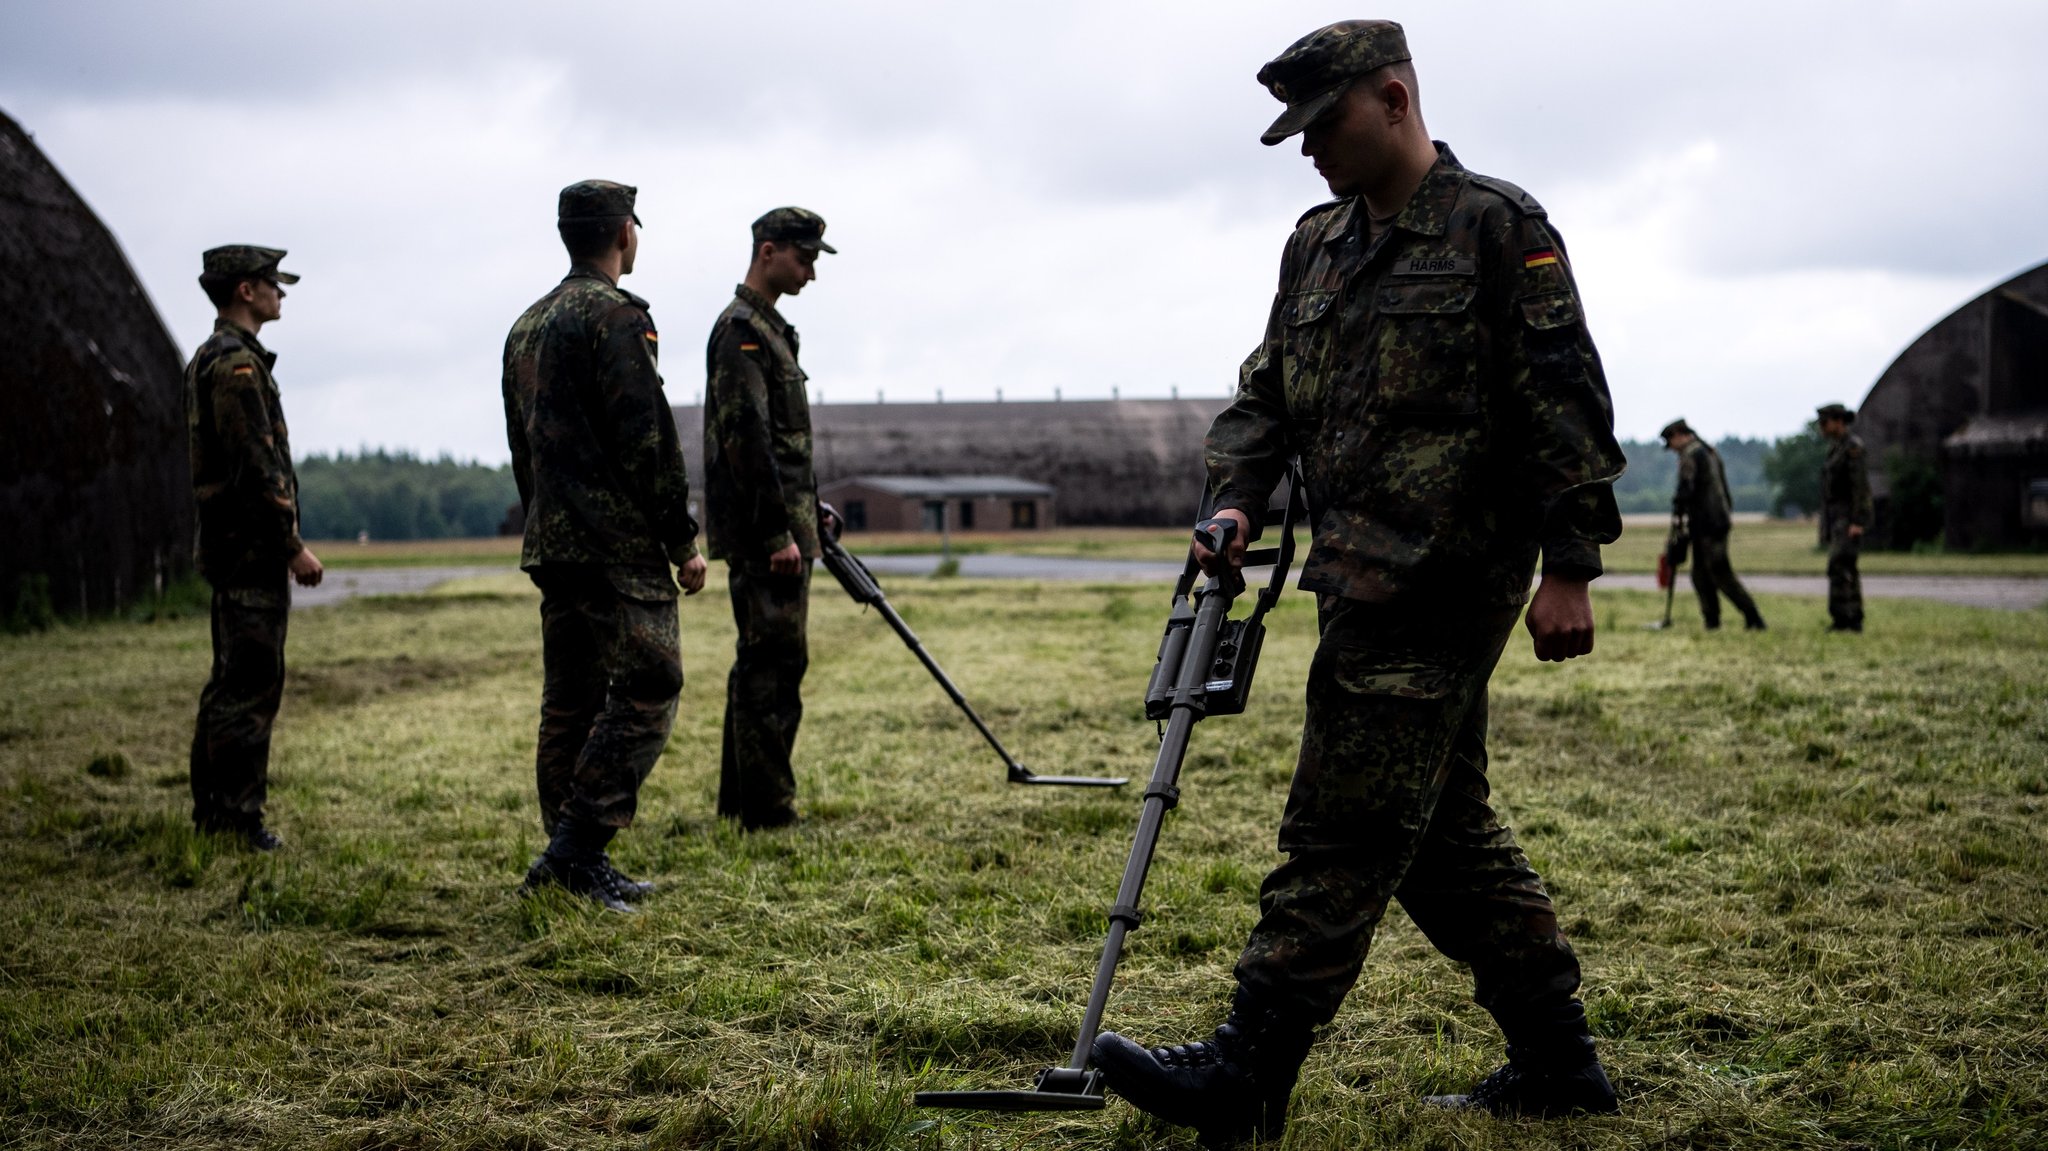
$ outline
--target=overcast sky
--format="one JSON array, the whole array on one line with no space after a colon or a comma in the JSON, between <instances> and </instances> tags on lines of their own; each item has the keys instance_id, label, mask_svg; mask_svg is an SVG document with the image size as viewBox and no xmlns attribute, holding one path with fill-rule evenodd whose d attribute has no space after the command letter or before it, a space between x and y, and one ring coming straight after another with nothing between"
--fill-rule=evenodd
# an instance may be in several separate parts
<instances>
[{"instance_id":1,"label":"overcast sky","mask_svg":"<svg viewBox=\"0 0 2048 1151\"><path fill-rule=\"evenodd\" d=\"M822 257L819 282L785 306L822 402L1051 398L1227 394L1262 325L1293 219L1328 195L1297 148L1256 142L1279 106L1252 77L1296 37L1338 18L1401 19L1418 63L1426 123L1470 168L1517 182L1541 200L1569 246L1625 436L1645 437L1679 414L1710 436L1787 434L1830 399L1856 403L1892 356L1957 304L2048 256L2047 5L2036 2L1458 3L1375 10L1320 2L598 4L355 0L327 5L90 0L0 2L0 105L28 129L120 240L181 346L203 339L212 313L194 281L203 248L238 241L285 247L298 274L282 321L265 330L300 451L379 445L499 461L506 457L498 383L504 331L565 269L551 217L560 186L590 176L639 184L644 234L631 289L653 301L671 400L692 403L702 391L701 339L745 268L749 220L786 202L821 212L841 255Z\"/></svg>"}]
</instances>

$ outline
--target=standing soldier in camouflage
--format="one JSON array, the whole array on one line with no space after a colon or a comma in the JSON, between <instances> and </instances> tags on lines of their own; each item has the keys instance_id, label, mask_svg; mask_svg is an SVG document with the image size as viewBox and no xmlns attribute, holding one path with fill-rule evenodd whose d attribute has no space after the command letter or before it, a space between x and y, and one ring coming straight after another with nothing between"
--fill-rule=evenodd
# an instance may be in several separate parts
<instances>
[{"instance_id":1,"label":"standing soldier in camouflage","mask_svg":"<svg viewBox=\"0 0 2048 1151\"><path fill-rule=\"evenodd\" d=\"M1684 519L1693 548L1692 579L1706 630L1717 630L1720 625L1720 596L1724 593L1743 615L1746 630L1765 630L1767 624L1732 569L1728 547L1732 518L1732 501L1719 453L1699 438L1682 418L1666 426L1660 433L1667 450L1678 453L1678 478L1672 506L1675 517Z\"/></svg>"},{"instance_id":2,"label":"standing soldier in camouflage","mask_svg":"<svg viewBox=\"0 0 2048 1151\"><path fill-rule=\"evenodd\" d=\"M291 581L310 587L321 582L324 567L299 538L298 491L284 414L272 370L276 358L256 338L263 324L280 319L284 286L300 278L277 269L284 250L233 244L204 252L200 284L218 312L212 336L200 346L185 373L185 396L198 531L196 566L211 586L212 671L201 697L189 761L194 820L201 830L232 835L261 851L276 850L282 842L263 822L271 730L281 701Z\"/></svg>"},{"instance_id":3,"label":"standing soldier in camouflage","mask_svg":"<svg viewBox=\"0 0 2048 1151\"><path fill-rule=\"evenodd\" d=\"M752 224L753 254L746 276L712 329L708 344L704 426L709 547L729 565L729 590L737 632L735 660L728 680L718 812L752 830L789 825L797 820L792 754L802 714L800 689L807 667L807 601L812 562L820 555L818 510L805 373L798 364L799 336L776 308L782 296L795 296L814 279L817 254L837 251L824 241L823 218L802 208L782 207L766 213Z\"/></svg>"},{"instance_id":4,"label":"standing soldier in camouflage","mask_svg":"<svg viewBox=\"0 0 2048 1151\"><path fill-rule=\"evenodd\" d=\"M518 318L506 340L502 386L513 469L526 515L521 564L540 590L544 675L536 768L542 822L551 839L526 876L527 888L556 884L618 912L653 889L616 871L605 848L634 819L638 791L667 743L682 683L674 563L686 595L701 590L705 575L678 436L657 366L658 336L645 300L616 286L633 269L639 241L634 187L607 181L584 181L561 190L557 228L573 263L565 279Z\"/></svg>"},{"instance_id":5,"label":"standing soldier in camouflage","mask_svg":"<svg viewBox=\"0 0 2048 1151\"><path fill-rule=\"evenodd\" d=\"M1338 199L1304 214L1283 253L1279 286L1262 343L1243 364L1236 401L1212 424L1205 448L1217 513L1240 528L1225 556L1195 548L1206 571L1236 564L1291 456L1300 458L1314 532L1299 586L1318 593L1321 640L1309 673L1304 737L1278 840L1287 858L1262 884L1261 916L1237 962L1234 1007L1210 1040L1151 1050L1106 1031L1093 1048L1109 1086L1144 1111L1196 1129L1212 1147L1256 1136L1278 1140L1300 1064L1357 979L1375 928L1393 898L1445 955L1471 966L1477 999L1506 1032L1509 1062L1469 1094L1433 1098L1442 1106L1541 1116L1616 1109L1577 997L1581 971L1538 874L1488 803L1486 685L1524 603L1538 659L1565 660L1591 651L1594 627L1587 584L1601 573L1600 548L1621 530L1611 485L1623 467L1606 386L1562 245L1540 206L1513 184L1469 172L1424 129L1403 29L1388 21L1346 21L1309 34L1261 70L1258 80L1289 106L1261 139L1273 145L1295 134ZM1543 580L1529 598L1539 554Z\"/></svg>"},{"instance_id":6,"label":"standing soldier in camouflage","mask_svg":"<svg viewBox=\"0 0 2048 1151\"><path fill-rule=\"evenodd\" d=\"M1863 441L1848 430L1856 414L1838 402L1817 409L1819 430L1830 443L1822 472L1821 537L1828 549L1828 607L1832 631L1862 632L1864 619L1858 563L1862 537L1874 520Z\"/></svg>"}]
</instances>

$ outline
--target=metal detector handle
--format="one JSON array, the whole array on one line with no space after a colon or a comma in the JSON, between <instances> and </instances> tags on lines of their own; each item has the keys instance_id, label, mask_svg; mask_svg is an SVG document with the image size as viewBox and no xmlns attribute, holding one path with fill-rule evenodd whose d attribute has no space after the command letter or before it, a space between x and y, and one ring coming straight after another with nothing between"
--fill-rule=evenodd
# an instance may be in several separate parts
<instances>
[{"instance_id":1,"label":"metal detector handle","mask_svg":"<svg viewBox=\"0 0 2048 1151\"><path fill-rule=\"evenodd\" d=\"M1222 556L1235 537L1238 527L1236 520L1218 517L1203 520L1194 527L1194 539L1212 553Z\"/></svg>"}]
</instances>

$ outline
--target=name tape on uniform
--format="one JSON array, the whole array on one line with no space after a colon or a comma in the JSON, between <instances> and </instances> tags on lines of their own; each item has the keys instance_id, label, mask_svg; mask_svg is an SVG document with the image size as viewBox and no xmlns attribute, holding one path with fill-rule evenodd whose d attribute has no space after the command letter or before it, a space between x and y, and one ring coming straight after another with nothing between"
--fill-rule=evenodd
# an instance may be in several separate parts
<instances>
[{"instance_id":1,"label":"name tape on uniform","mask_svg":"<svg viewBox=\"0 0 2048 1151\"><path fill-rule=\"evenodd\" d=\"M1392 275L1441 276L1472 276L1477 274L1477 259L1472 257L1415 257L1404 260L1397 260L1391 270Z\"/></svg>"}]
</instances>

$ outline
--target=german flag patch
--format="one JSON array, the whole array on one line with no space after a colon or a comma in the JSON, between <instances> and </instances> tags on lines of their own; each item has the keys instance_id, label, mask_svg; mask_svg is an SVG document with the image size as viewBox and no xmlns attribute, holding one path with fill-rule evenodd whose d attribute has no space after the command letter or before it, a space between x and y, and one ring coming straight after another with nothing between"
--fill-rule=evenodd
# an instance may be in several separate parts
<instances>
[{"instance_id":1,"label":"german flag patch","mask_svg":"<svg viewBox=\"0 0 2048 1151\"><path fill-rule=\"evenodd\" d=\"M1524 252L1524 270L1545 266L1558 264L1560 259L1555 248L1546 246Z\"/></svg>"},{"instance_id":2,"label":"german flag patch","mask_svg":"<svg viewBox=\"0 0 2048 1151\"><path fill-rule=\"evenodd\" d=\"M742 342L739 346L741 351L746 352L754 352L759 350L760 346L758 343L748 342Z\"/></svg>"},{"instance_id":3,"label":"german flag patch","mask_svg":"<svg viewBox=\"0 0 2048 1151\"><path fill-rule=\"evenodd\" d=\"M237 376L248 375L252 375L254 371L253 365L244 364L235 366L231 370L231 374Z\"/></svg>"},{"instance_id":4,"label":"german flag patch","mask_svg":"<svg viewBox=\"0 0 2048 1151\"><path fill-rule=\"evenodd\" d=\"M646 339L652 342L658 342L658 333L652 330L650 330L644 333Z\"/></svg>"}]
</instances>

